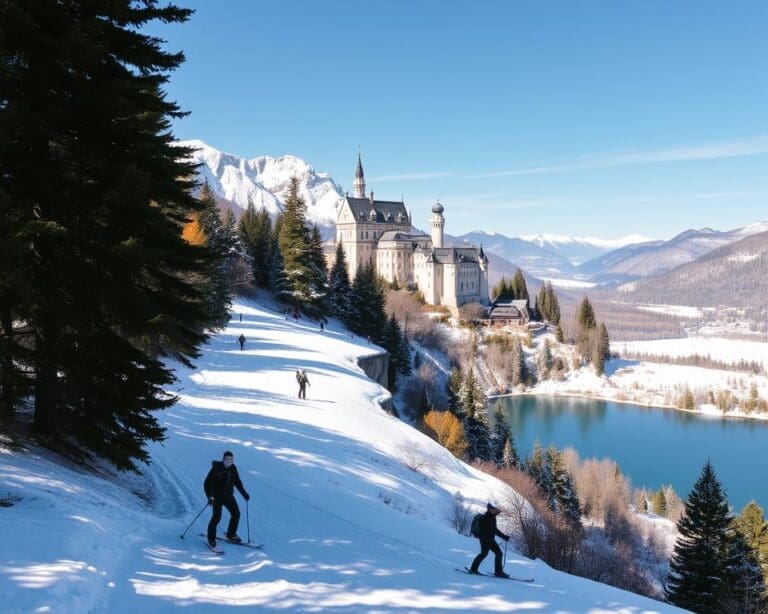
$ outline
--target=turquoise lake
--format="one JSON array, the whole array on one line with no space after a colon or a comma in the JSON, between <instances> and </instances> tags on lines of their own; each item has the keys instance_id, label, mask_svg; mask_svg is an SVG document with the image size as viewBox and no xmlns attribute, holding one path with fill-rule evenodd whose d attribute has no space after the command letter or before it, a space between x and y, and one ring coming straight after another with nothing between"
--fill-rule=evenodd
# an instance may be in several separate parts
<instances>
[{"instance_id":1,"label":"turquoise lake","mask_svg":"<svg viewBox=\"0 0 768 614\"><path fill-rule=\"evenodd\" d=\"M702 416L669 409L650 408L589 399L519 396L500 398L520 456L528 456L537 438L545 447L551 443L562 449L569 447L576 449L582 458L611 458L618 462L623 473L630 478L633 486L656 489L663 484L671 484L682 499L686 498L707 459L711 461L736 513L753 498L764 508L768 508L768 422ZM497 399L492 399L489 405L492 416Z\"/></svg>"}]
</instances>

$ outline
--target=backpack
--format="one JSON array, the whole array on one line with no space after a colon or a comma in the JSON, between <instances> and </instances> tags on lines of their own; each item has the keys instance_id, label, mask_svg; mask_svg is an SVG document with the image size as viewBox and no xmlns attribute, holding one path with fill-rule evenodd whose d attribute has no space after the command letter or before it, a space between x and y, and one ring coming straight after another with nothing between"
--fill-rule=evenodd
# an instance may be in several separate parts
<instances>
[{"instance_id":1,"label":"backpack","mask_svg":"<svg viewBox=\"0 0 768 614\"><path fill-rule=\"evenodd\" d=\"M476 538L480 538L480 522L483 514L477 513L473 518L471 523L470 532L471 536Z\"/></svg>"}]
</instances>

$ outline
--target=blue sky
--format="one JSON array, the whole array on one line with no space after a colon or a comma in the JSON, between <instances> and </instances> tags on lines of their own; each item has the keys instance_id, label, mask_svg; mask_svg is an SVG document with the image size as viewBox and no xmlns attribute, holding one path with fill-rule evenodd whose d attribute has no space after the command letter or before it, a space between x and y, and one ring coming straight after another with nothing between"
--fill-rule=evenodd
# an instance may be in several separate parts
<instances>
[{"instance_id":1,"label":"blue sky","mask_svg":"<svg viewBox=\"0 0 768 614\"><path fill-rule=\"evenodd\" d=\"M446 232L457 234L476 229L518 235L542 232L613 237L636 232L663 239L689 227L733 228L768 218L768 2L553 2L485 2L397 0L382 2L221 0L179 2L198 11L187 24L148 28L167 41L168 50L184 50L188 62L172 76L167 93L192 115L175 123L174 132L181 139L199 138L222 150L244 156L295 154L350 189L358 148L362 151L368 186L380 198L405 198L417 225L426 226L429 206L438 196L445 206Z\"/></svg>"}]
</instances>

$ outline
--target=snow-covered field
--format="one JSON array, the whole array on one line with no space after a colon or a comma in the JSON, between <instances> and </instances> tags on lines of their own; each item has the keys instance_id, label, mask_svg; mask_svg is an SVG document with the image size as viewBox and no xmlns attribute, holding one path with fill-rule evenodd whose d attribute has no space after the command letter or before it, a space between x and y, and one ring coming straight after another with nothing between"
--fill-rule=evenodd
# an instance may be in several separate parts
<instances>
[{"instance_id":1,"label":"snow-covered field","mask_svg":"<svg viewBox=\"0 0 768 614\"><path fill-rule=\"evenodd\" d=\"M636 307L641 310L675 316L688 319L697 319L703 317L703 313L701 309L694 307L681 305L641 304Z\"/></svg>"},{"instance_id":2,"label":"snow-covered field","mask_svg":"<svg viewBox=\"0 0 768 614\"><path fill-rule=\"evenodd\" d=\"M459 490L475 506L503 497L506 486L454 459L447 451L378 407L386 392L362 373L354 359L379 351L332 323L323 336L311 322L289 323L263 305L249 303L234 306L243 317L212 338L195 370L180 369L179 403L161 416L168 429L168 441L151 447L153 462L143 477L122 476L112 481L78 467L62 465L46 452L33 447L20 452L0 447L0 499L12 505L0 508L3 545L0 560L0 600L4 612L159 612L181 608L194 613L248 605L252 611L395 612L655 612L680 610L623 591L551 570L544 564L508 551L505 570L514 575L535 577L532 584L461 575L452 568L469 564L477 549L476 541L457 534L444 520L454 493ZM178 537L205 503L202 484L211 462L231 449L250 495L250 538L264 544L263 551L224 544L225 556L218 557L206 549L200 536L209 515L207 508L183 541ZM306 402L296 399L295 369L306 368L310 383ZM247 536L246 508L240 500L243 517L238 533ZM242 333L248 338L243 353L236 348L236 339ZM419 473L408 468L404 460L424 465Z\"/></svg>"},{"instance_id":3,"label":"snow-covered field","mask_svg":"<svg viewBox=\"0 0 768 614\"><path fill-rule=\"evenodd\" d=\"M663 339L647 341L619 342L612 344L612 350L621 352L625 351L645 353L659 355L665 354L674 357L695 355L708 356L721 361L735 363L741 360L760 362L768 371L768 344L757 341L740 340L712 337L695 336L675 339Z\"/></svg>"}]
</instances>

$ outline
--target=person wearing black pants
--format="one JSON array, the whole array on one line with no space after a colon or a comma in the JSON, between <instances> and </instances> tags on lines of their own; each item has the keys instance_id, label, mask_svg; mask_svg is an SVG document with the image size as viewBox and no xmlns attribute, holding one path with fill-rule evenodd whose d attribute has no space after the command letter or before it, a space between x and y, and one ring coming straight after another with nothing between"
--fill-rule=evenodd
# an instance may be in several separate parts
<instances>
[{"instance_id":1,"label":"person wearing black pants","mask_svg":"<svg viewBox=\"0 0 768 614\"><path fill-rule=\"evenodd\" d=\"M495 575L498 577L510 577L503 571L502 553L494 538L498 536L508 542L509 536L497 529L496 517L501 510L493 504L488 502L486 512L480 519L480 527L479 536L481 548L481 552L476 556L471 565L470 572L477 574L479 573L479 566L491 550L495 556Z\"/></svg>"},{"instance_id":2,"label":"person wearing black pants","mask_svg":"<svg viewBox=\"0 0 768 614\"><path fill-rule=\"evenodd\" d=\"M245 491L237 469L235 465L232 452L228 451L224 453L222 461L212 461L212 467L204 482L204 488L206 496L213 507L213 514L207 530L207 536L210 547L216 547L216 531L222 515L222 507L226 508L230 514L230 519L226 535L227 539L234 542L243 541L237 535L237 529L239 524L240 514L239 508L234 497L234 488L236 487L247 502L250 498L249 494Z\"/></svg>"}]
</instances>

